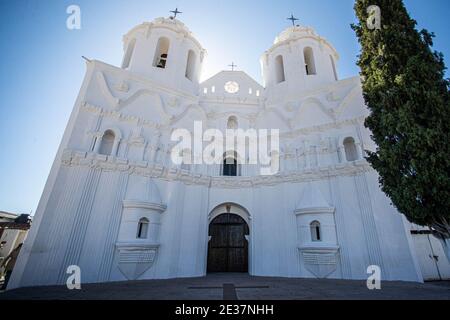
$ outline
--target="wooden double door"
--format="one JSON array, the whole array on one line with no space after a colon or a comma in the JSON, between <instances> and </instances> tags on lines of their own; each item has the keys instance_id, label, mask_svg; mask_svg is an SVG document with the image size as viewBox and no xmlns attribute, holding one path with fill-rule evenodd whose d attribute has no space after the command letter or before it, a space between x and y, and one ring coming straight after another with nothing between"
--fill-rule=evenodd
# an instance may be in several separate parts
<instances>
[{"instance_id":1,"label":"wooden double door","mask_svg":"<svg viewBox=\"0 0 450 320\"><path fill-rule=\"evenodd\" d=\"M423 231L421 232L414 232L412 235L417 254L418 261L421 269L424 280L432 281L433 280L445 280L450 279L450 264L441 242L437 238L427 231Z\"/></svg>"},{"instance_id":2,"label":"wooden double door","mask_svg":"<svg viewBox=\"0 0 450 320\"><path fill-rule=\"evenodd\" d=\"M249 228L246 222L240 216L233 214L226 213L216 217L210 224L209 229L209 233L210 239L208 247L208 257L207 272L248 272L248 243L245 236L249 234Z\"/></svg>"}]
</instances>

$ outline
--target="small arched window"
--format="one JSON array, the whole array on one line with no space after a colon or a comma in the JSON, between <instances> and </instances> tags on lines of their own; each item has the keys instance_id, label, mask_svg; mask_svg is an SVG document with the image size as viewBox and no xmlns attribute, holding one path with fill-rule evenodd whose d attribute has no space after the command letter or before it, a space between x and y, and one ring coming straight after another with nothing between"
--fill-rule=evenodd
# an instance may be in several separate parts
<instances>
[{"instance_id":1,"label":"small arched window","mask_svg":"<svg viewBox=\"0 0 450 320\"><path fill-rule=\"evenodd\" d=\"M308 75L314 75L316 74L316 70L314 56L313 51L311 47L307 47L305 48L304 49L304 58L306 73Z\"/></svg>"},{"instance_id":2,"label":"small arched window","mask_svg":"<svg viewBox=\"0 0 450 320\"><path fill-rule=\"evenodd\" d=\"M310 223L311 240L314 242L322 241L321 229L320 222L318 221L314 221Z\"/></svg>"},{"instance_id":3,"label":"small arched window","mask_svg":"<svg viewBox=\"0 0 450 320\"><path fill-rule=\"evenodd\" d=\"M131 60L134 51L136 40L137 39L132 39L128 45L125 56L123 61L122 68L125 69L129 68Z\"/></svg>"},{"instance_id":4,"label":"small arched window","mask_svg":"<svg viewBox=\"0 0 450 320\"><path fill-rule=\"evenodd\" d=\"M284 66L283 57L284 56L280 55L275 58L275 63L276 81L278 83L280 83L285 81L285 73Z\"/></svg>"},{"instance_id":5,"label":"small arched window","mask_svg":"<svg viewBox=\"0 0 450 320\"><path fill-rule=\"evenodd\" d=\"M237 159L237 155L235 152L234 155L226 154L224 155L223 166L223 176L238 176L240 173L239 167Z\"/></svg>"},{"instance_id":6,"label":"small arched window","mask_svg":"<svg viewBox=\"0 0 450 320\"><path fill-rule=\"evenodd\" d=\"M345 151L346 160L349 161L353 161L358 160L358 156L357 149L355 144L355 140L351 137L347 137L343 142Z\"/></svg>"},{"instance_id":7,"label":"small arched window","mask_svg":"<svg viewBox=\"0 0 450 320\"><path fill-rule=\"evenodd\" d=\"M148 235L148 230L149 220L146 218L141 218L138 223L137 236L135 236L139 239L146 239Z\"/></svg>"},{"instance_id":8,"label":"small arched window","mask_svg":"<svg viewBox=\"0 0 450 320\"><path fill-rule=\"evenodd\" d=\"M154 67L163 68L163 70L166 66L168 57L168 53L170 45L170 42L168 38L162 37L158 39L158 42L156 47L155 54L153 64Z\"/></svg>"},{"instance_id":9,"label":"small arched window","mask_svg":"<svg viewBox=\"0 0 450 320\"><path fill-rule=\"evenodd\" d=\"M337 72L334 60L332 56L330 55L331 64L333 72L334 77L337 82L338 79Z\"/></svg>"},{"instance_id":10,"label":"small arched window","mask_svg":"<svg viewBox=\"0 0 450 320\"><path fill-rule=\"evenodd\" d=\"M236 117L235 116L231 116L228 118L227 125L227 129L237 129L238 127L238 122Z\"/></svg>"},{"instance_id":11,"label":"small arched window","mask_svg":"<svg viewBox=\"0 0 450 320\"><path fill-rule=\"evenodd\" d=\"M113 131L111 130L106 130L102 137L100 146L99 151L100 154L107 155L111 155L112 153L115 139L115 135Z\"/></svg>"},{"instance_id":12,"label":"small arched window","mask_svg":"<svg viewBox=\"0 0 450 320\"><path fill-rule=\"evenodd\" d=\"M194 51L193 50L189 50L187 60L186 70L185 73L185 77L192 81L194 76L196 59L196 55Z\"/></svg>"}]
</instances>

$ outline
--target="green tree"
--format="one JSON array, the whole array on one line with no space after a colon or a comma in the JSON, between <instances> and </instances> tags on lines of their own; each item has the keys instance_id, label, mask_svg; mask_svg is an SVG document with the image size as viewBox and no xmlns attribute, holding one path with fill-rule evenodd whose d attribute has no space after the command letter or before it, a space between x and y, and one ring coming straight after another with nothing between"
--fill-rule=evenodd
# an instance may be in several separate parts
<instances>
[{"instance_id":1,"label":"green tree","mask_svg":"<svg viewBox=\"0 0 450 320\"><path fill-rule=\"evenodd\" d=\"M363 94L370 113L364 124L372 131L372 138L377 145L376 152L368 152L367 160L378 173L381 186L397 209L413 223L430 227L447 245L447 253L449 253L450 223L450 146L449 127L450 121L449 88L450 81L445 78L445 67L442 54L432 50L434 34L424 30L420 31L416 30L416 21L411 18L401 0L356 0L354 8L359 22L352 25L361 45L361 51L358 62L361 71ZM373 28L373 14L368 8L372 5L379 6L381 17L381 28Z\"/></svg>"}]
</instances>

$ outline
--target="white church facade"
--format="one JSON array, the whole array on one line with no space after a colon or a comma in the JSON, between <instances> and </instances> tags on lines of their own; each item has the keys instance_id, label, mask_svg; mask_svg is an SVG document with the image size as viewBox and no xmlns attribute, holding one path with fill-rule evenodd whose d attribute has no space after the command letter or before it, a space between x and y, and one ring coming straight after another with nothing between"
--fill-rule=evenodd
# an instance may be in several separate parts
<instances>
[{"instance_id":1,"label":"white church facade","mask_svg":"<svg viewBox=\"0 0 450 320\"><path fill-rule=\"evenodd\" d=\"M362 95L360 77L339 80L337 70L339 55L331 44L308 27L294 26L283 31L261 58L264 87L242 71L223 71L203 82L199 82L206 51L183 23L176 19L159 18L139 25L124 35L124 65L118 67L94 60L87 62L87 72L37 210L33 225L19 257L8 288L66 283L68 266L80 266L82 283L203 276L209 272L245 272L257 276L351 279L368 279L367 268L372 265L379 266L384 280L423 281L409 225L379 188L377 175L364 158L365 150L376 149L363 122L368 113ZM259 165L245 165L245 156L232 152L224 153L224 160L231 158L231 164L174 164L171 160L171 133L179 127L194 131L194 121L201 121L204 127L222 130L229 128L279 129L279 172L273 175L261 175Z\"/></svg>"}]
</instances>

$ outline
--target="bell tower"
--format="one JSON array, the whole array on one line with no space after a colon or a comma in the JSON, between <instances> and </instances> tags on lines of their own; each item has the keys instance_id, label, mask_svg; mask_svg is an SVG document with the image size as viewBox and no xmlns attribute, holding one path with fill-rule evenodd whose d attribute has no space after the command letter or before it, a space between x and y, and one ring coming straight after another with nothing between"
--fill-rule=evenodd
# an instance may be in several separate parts
<instances>
[{"instance_id":1,"label":"bell tower","mask_svg":"<svg viewBox=\"0 0 450 320\"><path fill-rule=\"evenodd\" d=\"M122 68L139 75L148 78L158 84L175 89L178 89L193 94L198 94L199 80L206 52L185 25L174 17L168 18L158 18L151 22L146 22L137 26L127 33L123 38L125 55L123 59Z\"/></svg>"},{"instance_id":2,"label":"bell tower","mask_svg":"<svg viewBox=\"0 0 450 320\"><path fill-rule=\"evenodd\" d=\"M329 84L338 80L337 69L336 69L339 56L337 52L331 44L325 39L316 34L312 28L297 25L293 25L282 32L276 38L273 45L262 56L260 61L264 80L267 92L274 97L285 97L295 98L302 92L314 89Z\"/></svg>"}]
</instances>

